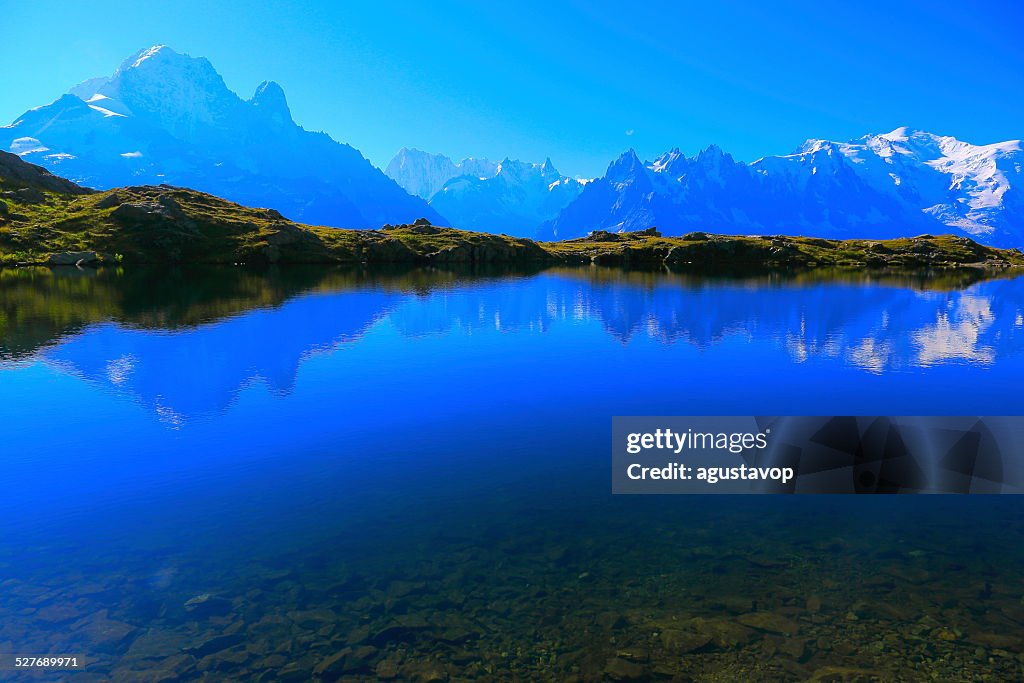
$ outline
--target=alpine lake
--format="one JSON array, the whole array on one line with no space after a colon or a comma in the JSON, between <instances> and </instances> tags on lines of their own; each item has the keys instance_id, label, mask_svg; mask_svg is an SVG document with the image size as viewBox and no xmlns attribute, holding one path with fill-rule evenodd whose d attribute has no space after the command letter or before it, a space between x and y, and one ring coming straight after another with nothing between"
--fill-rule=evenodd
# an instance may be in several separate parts
<instances>
[{"instance_id":1,"label":"alpine lake","mask_svg":"<svg viewBox=\"0 0 1024 683\"><path fill-rule=\"evenodd\" d=\"M1007 272L877 273L854 271L704 275L581 267L532 271L366 270L282 266L262 269L0 269L0 653L82 656L89 662L78 672L0 672L2 680L95 682L224 681L1007 681L1024 679L1024 504L1015 496L612 496L610 473L612 415L1008 415L1024 413L1024 277Z\"/></svg>"}]
</instances>

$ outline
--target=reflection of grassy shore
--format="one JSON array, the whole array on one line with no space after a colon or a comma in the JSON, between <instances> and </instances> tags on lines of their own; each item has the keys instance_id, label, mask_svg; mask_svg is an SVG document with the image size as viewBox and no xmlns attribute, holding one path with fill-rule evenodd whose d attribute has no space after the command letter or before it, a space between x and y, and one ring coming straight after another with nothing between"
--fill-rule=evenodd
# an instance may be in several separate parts
<instances>
[{"instance_id":1,"label":"reflection of grassy shore","mask_svg":"<svg viewBox=\"0 0 1024 683\"><path fill-rule=\"evenodd\" d=\"M236 268L217 266L182 266L152 267L143 265L130 268L115 267L78 269L74 267L34 267L0 269L0 360L27 357L39 349L89 325L106 321L146 329L172 330L193 327L259 309L274 308L299 295L373 289L385 292L427 294L439 288L448 288L491 277L524 277L535 273L537 269L469 268L438 269L380 265L370 269L344 266L296 265L255 268Z\"/></svg>"},{"instance_id":2,"label":"reflection of grassy shore","mask_svg":"<svg viewBox=\"0 0 1024 683\"><path fill-rule=\"evenodd\" d=\"M1024 253L990 248L963 237L929 236L889 240L829 240L817 238L773 236L726 236L695 232L679 237L661 237L655 229L622 235L598 231L586 238L545 243L519 238L435 227L424 221L374 230L349 230L301 225L286 219L272 209L247 208L201 192L166 186L129 187L103 192L87 191L4 152L0 155L0 266L117 263L234 264L301 263L573 265L588 264L659 269L717 271L742 268L920 268L945 269L972 266L996 268L1024 267Z\"/></svg>"},{"instance_id":3,"label":"reflection of grassy shore","mask_svg":"<svg viewBox=\"0 0 1024 683\"><path fill-rule=\"evenodd\" d=\"M957 291L982 281L1015 278L1024 274L1018 267L997 269L976 267L966 267L946 269L914 268L886 268L823 266L812 268L757 268L745 267L683 270L676 272L643 268L556 266L546 270L571 277L585 278L593 283L620 283L643 287L652 287L664 283L668 277L680 286L696 288L706 287L711 283L720 284L727 283L755 287L776 285L795 286L810 286L830 283L905 288L923 291Z\"/></svg>"}]
</instances>

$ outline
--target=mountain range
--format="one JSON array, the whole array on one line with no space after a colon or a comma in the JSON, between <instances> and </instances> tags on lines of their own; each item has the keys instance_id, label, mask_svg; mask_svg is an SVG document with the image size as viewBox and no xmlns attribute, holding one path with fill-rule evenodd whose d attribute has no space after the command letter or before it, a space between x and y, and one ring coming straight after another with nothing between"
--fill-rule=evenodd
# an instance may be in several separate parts
<instances>
[{"instance_id":1,"label":"mountain range","mask_svg":"<svg viewBox=\"0 0 1024 683\"><path fill-rule=\"evenodd\" d=\"M594 230L627 231L656 226L665 234L678 235L697 230L731 234L796 234L834 238L888 238L928 233L957 233L996 246L1024 246L1024 154L1019 140L976 146L950 137L899 127L889 133L866 136L847 143L809 139L791 155L765 157L749 164L738 161L714 145L689 158L675 148L646 163L631 149L610 164L604 176L587 185L577 199L544 225L537 237L544 239L575 238Z\"/></svg>"},{"instance_id":2,"label":"mountain range","mask_svg":"<svg viewBox=\"0 0 1024 683\"><path fill-rule=\"evenodd\" d=\"M431 206L448 219L452 225L469 230L497 232L526 237L533 237L543 223L553 219L581 193L585 182L560 174L549 158L542 163L529 163L507 158L497 164L486 159L467 158L457 163L442 155L426 153L415 149L402 148L386 167L385 172L409 192L428 199Z\"/></svg>"},{"instance_id":3,"label":"mountain range","mask_svg":"<svg viewBox=\"0 0 1024 683\"><path fill-rule=\"evenodd\" d=\"M421 216L442 225L446 221L422 199L408 194L349 145L337 142L324 133L308 131L294 123L282 88L274 82L262 82L250 99L243 100L230 90L208 60L178 53L165 46L155 46L128 57L112 75L88 80L50 104L27 111L10 126L0 128L0 149L10 150L80 184L100 189L126 185L163 184L186 186L250 206L272 207L293 220L340 227L374 228L386 223L407 223Z\"/></svg>"},{"instance_id":4,"label":"mountain range","mask_svg":"<svg viewBox=\"0 0 1024 683\"><path fill-rule=\"evenodd\" d=\"M700 232L680 237L664 237L655 229L621 234L599 231L578 240L540 243L523 238L435 226L422 217L410 224L384 226L381 230L351 230L293 223L273 209L245 207L203 192L166 185L121 187L105 191L83 188L9 152L0 151L0 267L33 265L89 267L113 264L269 264L273 263L386 264L539 268L553 264L618 266L665 269L761 270L766 268L811 269L840 265L879 268L958 268L970 263L989 275L1008 269L1024 267L1024 253L1014 249L998 250L962 237L948 235L877 241L768 236L718 236Z\"/></svg>"},{"instance_id":5,"label":"mountain range","mask_svg":"<svg viewBox=\"0 0 1024 683\"><path fill-rule=\"evenodd\" d=\"M667 236L699 231L732 234L795 234L832 238L886 238L952 232L995 246L1024 247L1024 154L1019 140L980 145L905 127L844 142L810 139L789 155L769 156L745 164L713 145L690 157L675 149L645 162L631 149L610 163L603 177L585 182L560 174L549 159L541 163L470 158L459 161L403 147L382 173L355 149L322 133L307 131L293 121L282 87L266 81L245 101L229 89L209 61L155 45L130 57L110 76L87 80L50 104L27 111L10 126L0 127L0 147L83 185L103 189L125 185L166 184L190 187L246 205L272 207L293 220L337 227L372 228L426 217L432 224L544 239L576 238L597 230L623 232L656 227Z\"/></svg>"}]
</instances>

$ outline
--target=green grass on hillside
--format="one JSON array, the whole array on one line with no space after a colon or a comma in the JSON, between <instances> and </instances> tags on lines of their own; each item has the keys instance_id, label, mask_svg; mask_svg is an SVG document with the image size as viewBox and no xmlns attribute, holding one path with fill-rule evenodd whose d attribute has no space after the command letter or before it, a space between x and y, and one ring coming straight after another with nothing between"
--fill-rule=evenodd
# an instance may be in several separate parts
<instances>
[{"instance_id":1,"label":"green grass on hillside","mask_svg":"<svg viewBox=\"0 0 1024 683\"><path fill-rule=\"evenodd\" d=\"M969 265L1002 268L1024 266L1021 251L988 248L962 236L925 236L889 240L839 240L778 236L728 236L694 233L678 237L663 237L653 230L621 234L598 231L586 238L546 243L519 238L436 227L421 221L411 225L385 226L379 230L351 230L301 225L288 220L272 209L247 208L202 192L167 186L132 187L94 193L66 194L48 189L24 188L24 184L0 178L0 266L90 263L258 264L263 263L559 264L582 264L673 269L866 267L871 268L956 268Z\"/></svg>"}]
</instances>

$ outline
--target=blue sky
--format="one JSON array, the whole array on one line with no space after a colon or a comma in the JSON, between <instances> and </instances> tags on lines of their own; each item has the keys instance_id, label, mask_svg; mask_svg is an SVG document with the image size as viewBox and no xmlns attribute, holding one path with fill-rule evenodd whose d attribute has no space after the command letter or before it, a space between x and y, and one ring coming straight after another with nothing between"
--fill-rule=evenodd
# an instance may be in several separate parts
<instances>
[{"instance_id":1,"label":"blue sky","mask_svg":"<svg viewBox=\"0 0 1024 683\"><path fill-rule=\"evenodd\" d=\"M1024 137L1024 50L1019 33L1024 21L1024 4L999 0L984 3L896 2L577 2L350 2L346 3L196 2L31 2L0 0L4 29L0 47L0 123L10 123L27 108L47 103L84 78L112 73L121 60L142 47L158 44L210 59L232 89L247 98L264 78L282 83L297 123L353 145L381 166L403 145L462 156L510 157L541 162L547 155L569 175L600 176L610 160L632 146L646 159L674 146L690 154L714 142L743 160L789 152L807 137L846 139L907 125L980 143Z\"/></svg>"}]
</instances>

